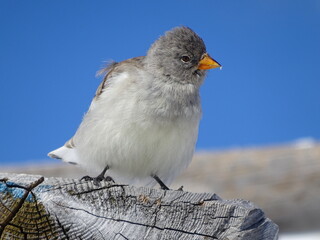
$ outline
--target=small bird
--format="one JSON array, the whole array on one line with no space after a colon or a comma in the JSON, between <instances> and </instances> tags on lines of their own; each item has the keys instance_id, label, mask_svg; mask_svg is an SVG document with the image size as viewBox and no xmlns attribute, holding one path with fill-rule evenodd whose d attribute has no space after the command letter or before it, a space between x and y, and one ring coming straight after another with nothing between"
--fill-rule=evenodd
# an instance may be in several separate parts
<instances>
[{"instance_id":1,"label":"small bird","mask_svg":"<svg viewBox=\"0 0 320 240\"><path fill-rule=\"evenodd\" d=\"M85 169L102 172L96 178L84 177L98 182L104 179L106 171L118 180L140 186L142 185L151 187L158 183L162 189L169 189L168 186L178 174L188 166L192 159L198 135L198 129L201 116L201 107L199 90L208 69L221 67L219 63L208 55L204 42L194 31L187 27L182 26L174 28L166 33L153 43L145 56L132 58L118 63L114 62L99 72L105 75L95 94L90 106L74 136L61 147L49 153L48 156L79 165Z\"/></svg>"}]
</instances>

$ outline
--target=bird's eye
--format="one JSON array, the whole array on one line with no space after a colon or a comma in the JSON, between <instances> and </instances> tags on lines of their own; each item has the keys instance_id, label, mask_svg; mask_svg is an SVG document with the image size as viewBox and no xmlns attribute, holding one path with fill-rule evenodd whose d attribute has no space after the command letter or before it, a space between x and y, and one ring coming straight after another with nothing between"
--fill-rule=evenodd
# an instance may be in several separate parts
<instances>
[{"instance_id":1,"label":"bird's eye","mask_svg":"<svg viewBox=\"0 0 320 240\"><path fill-rule=\"evenodd\" d=\"M181 61L186 63L190 61L191 60L189 56L182 56L181 59Z\"/></svg>"}]
</instances>

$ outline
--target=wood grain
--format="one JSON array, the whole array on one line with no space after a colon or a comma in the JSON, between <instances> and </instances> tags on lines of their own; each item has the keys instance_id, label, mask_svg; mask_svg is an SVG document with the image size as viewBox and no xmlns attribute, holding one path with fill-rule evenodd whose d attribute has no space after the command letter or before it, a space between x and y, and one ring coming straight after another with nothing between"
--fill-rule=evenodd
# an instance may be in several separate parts
<instances>
[{"instance_id":1,"label":"wood grain","mask_svg":"<svg viewBox=\"0 0 320 240\"><path fill-rule=\"evenodd\" d=\"M0 239L221 239L225 240L240 239L277 239L278 227L270 219L266 218L262 210L256 207L253 203L243 200L223 200L213 193L194 193L170 190L166 191L155 189L141 188L110 182L101 182L99 187L90 182L80 181L75 179L55 178L44 178L38 175L14 174L8 174L2 173L0 177Z\"/></svg>"}]
</instances>

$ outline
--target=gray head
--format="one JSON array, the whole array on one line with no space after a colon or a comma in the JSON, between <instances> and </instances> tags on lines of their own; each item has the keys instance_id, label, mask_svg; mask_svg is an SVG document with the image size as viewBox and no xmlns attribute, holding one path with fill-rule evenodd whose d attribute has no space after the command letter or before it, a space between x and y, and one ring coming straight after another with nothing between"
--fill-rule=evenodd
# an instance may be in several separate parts
<instances>
[{"instance_id":1,"label":"gray head","mask_svg":"<svg viewBox=\"0 0 320 240\"><path fill-rule=\"evenodd\" d=\"M165 79L169 81L180 81L182 84L189 83L200 85L205 75L206 70L212 68L221 66L207 54L205 45L202 39L193 31L187 27L177 27L167 32L152 44L148 52L146 58L147 69L153 74L162 78L165 76Z\"/></svg>"}]
</instances>

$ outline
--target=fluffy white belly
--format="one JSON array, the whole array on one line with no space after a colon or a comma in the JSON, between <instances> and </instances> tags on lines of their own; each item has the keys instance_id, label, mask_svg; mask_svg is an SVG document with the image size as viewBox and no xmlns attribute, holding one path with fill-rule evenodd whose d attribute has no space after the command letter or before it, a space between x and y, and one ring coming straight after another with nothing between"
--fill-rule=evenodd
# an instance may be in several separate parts
<instances>
[{"instance_id":1,"label":"fluffy white belly","mask_svg":"<svg viewBox=\"0 0 320 240\"><path fill-rule=\"evenodd\" d=\"M193 119L178 119L164 123L155 121L141 122L119 121L109 120L92 123L92 128L90 132L90 136L80 135L75 138L75 144L77 147L78 163L86 168L97 169L102 169L107 165L109 165L111 172L123 181L129 181L133 184L132 179L138 180L139 183L142 180L151 181L150 174L157 174L165 183L170 184L174 177L187 167L192 158L197 137L198 131L198 117Z\"/></svg>"},{"instance_id":2,"label":"fluffy white belly","mask_svg":"<svg viewBox=\"0 0 320 240\"><path fill-rule=\"evenodd\" d=\"M117 78L117 84L111 84L101 95L97 101L93 101L74 138L76 162L87 169L101 171L108 165L111 170L107 172L113 177L115 173L122 180L114 179L118 181L128 181L132 184L131 179L152 180L150 174L157 174L165 183L169 184L177 174L187 167L192 158L198 133L198 128L201 112L200 106L189 104L188 106L181 104L189 101L181 99L182 96L176 95L172 88L153 91L149 89L140 81L135 84L142 83L140 88L127 80L128 76L125 72ZM182 86L185 88L178 92L191 92L195 91L192 86Z\"/></svg>"}]
</instances>

